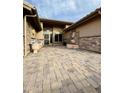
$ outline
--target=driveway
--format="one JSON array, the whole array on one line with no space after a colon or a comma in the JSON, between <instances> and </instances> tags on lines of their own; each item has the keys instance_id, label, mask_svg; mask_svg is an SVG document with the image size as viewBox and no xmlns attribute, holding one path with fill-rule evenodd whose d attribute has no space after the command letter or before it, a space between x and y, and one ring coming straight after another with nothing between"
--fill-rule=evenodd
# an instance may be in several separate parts
<instances>
[{"instance_id":1,"label":"driveway","mask_svg":"<svg viewBox=\"0 0 124 93\"><path fill-rule=\"evenodd\" d=\"M37 54L30 54L26 57L24 59L24 64L23 62L24 70L24 93L100 93L101 79L100 81L101 75L100 77L101 71L101 62L100 57L101 55L97 53L87 51L79 50L68 49L62 46L57 46L59 47L45 47L40 50Z\"/></svg>"}]
</instances>

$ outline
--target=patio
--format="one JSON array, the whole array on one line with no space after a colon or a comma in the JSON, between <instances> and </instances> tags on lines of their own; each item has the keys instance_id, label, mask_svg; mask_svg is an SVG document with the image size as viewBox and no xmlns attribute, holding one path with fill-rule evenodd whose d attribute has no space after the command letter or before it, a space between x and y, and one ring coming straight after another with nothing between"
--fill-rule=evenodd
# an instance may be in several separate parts
<instances>
[{"instance_id":1,"label":"patio","mask_svg":"<svg viewBox=\"0 0 124 93\"><path fill-rule=\"evenodd\" d=\"M76 50L68 49L63 46L60 46L56 47L44 47L36 54L30 54L24 58L23 68L24 68L23 74L24 78L24 93L100 93L101 80L101 58L100 60L101 55L97 53L81 50Z\"/></svg>"}]
</instances>

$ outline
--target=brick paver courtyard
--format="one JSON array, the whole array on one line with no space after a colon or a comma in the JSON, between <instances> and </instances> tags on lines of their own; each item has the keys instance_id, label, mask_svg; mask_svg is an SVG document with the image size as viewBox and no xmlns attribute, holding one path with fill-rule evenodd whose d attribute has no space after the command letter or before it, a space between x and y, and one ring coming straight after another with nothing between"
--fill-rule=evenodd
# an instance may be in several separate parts
<instances>
[{"instance_id":1,"label":"brick paver courtyard","mask_svg":"<svg viewBox=\"0 0 124 93\"><path fill-rule=\"evenodd\" d=\"M24 59L24 93L100 93L100 84L101 82L100 77L101 70L100 72L101 67L100 58L101 54L85 51L83 51L68 49L64 47L44 47L36 54L30 54L26 57Z\"/></svg>"}]
</instances>

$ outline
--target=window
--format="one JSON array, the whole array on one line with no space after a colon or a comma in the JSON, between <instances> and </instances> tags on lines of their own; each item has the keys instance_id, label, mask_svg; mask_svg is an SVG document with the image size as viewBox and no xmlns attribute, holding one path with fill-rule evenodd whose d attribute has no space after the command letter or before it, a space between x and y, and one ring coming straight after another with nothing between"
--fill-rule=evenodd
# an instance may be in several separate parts
<instances>
[{"instance_id":1,"label":"window","mask_svg":"<svg viewBox=\"0 0 124 93\"><path fill-rule=\"evenodd\" d=\"M59 38L59 35L57 34L55 34L55 42L58 42Z\"/></svg>"},{"instance_id":2,"label":"window","mask_svg":"<svg viewBox=\"0 0 124 93\"><path fill-rule=\"evenodd\" d=\"M55 42L62 42L62 34L55 34Z\"/></svg>"},{"instance_id":3,"label":"window","mask_svg":"<svg viewBox=\"0 0 124 93\"><path fill-rule=\"evenodd\" d=\"M62 42L62 34L59 34L59 41Z\"/></svg>"}]
</instances>

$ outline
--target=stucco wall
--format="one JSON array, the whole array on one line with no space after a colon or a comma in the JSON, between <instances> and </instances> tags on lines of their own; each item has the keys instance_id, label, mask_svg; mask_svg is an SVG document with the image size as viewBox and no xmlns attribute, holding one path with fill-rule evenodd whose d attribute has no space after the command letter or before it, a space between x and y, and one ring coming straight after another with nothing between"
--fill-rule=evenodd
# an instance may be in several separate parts
<instances>
[{"instance_id":1,"label":"stucco wall","mask_svg":"<svg viewBox=\"0 0 124 93\"><path fill-rule=\"evenodd\" d=\"M79 47L82 49L91 50L92 51L101 52L101 20L100 16L98 17L97 17L85 24L80 26L81 27L76 28L76 31L79 32Z\"/></svg>"},{"instance_id":2,"label":"stucco wall","mask_svg":"<svg viewBox=\"0 0 124 93\"><path fill-rule=\"evenodd\" d=\"M58 27L53 27L53 33L54 33L58 34L63 32L63 29Z\"/></svg>"},{"instance_id":3,"label":"stucco wall","mask_svg":"<svg viewBox=\"0 0 124 93\"><path fill-rule=\"evenodd\" d=\"M83 37L92 36L96 36L101 35L101 18L99 17L97 17L93 19L86 23L81 25L82 26L77 27L76 30L77 31L79 32L79 37Z\"/></svg>"}]
</instances>

